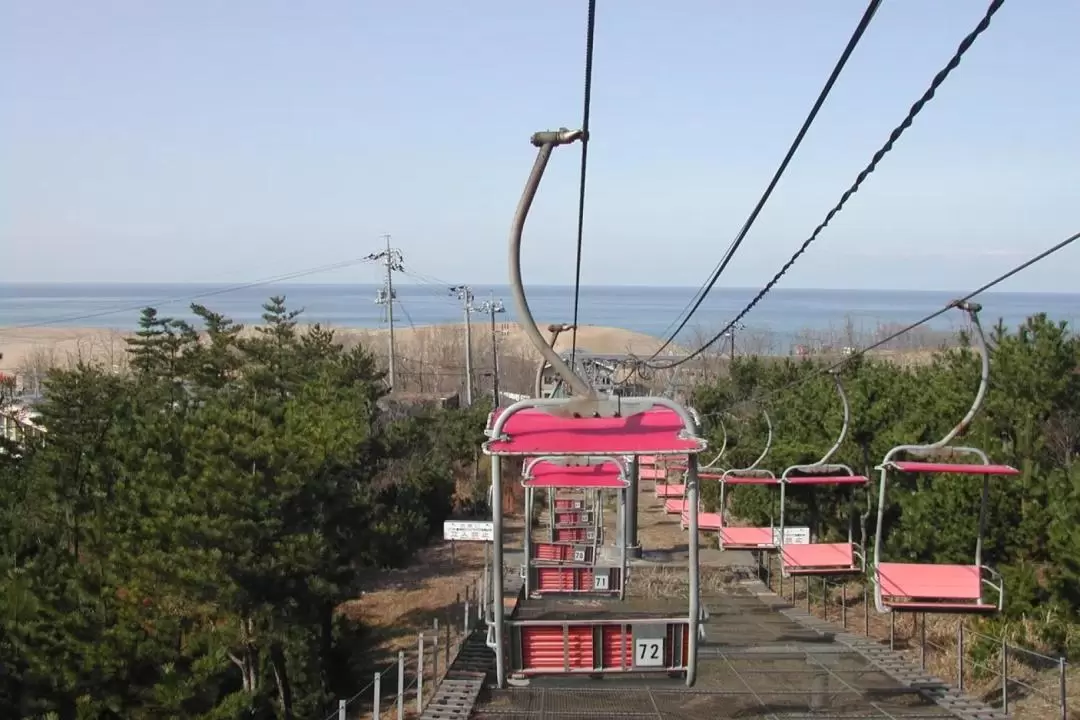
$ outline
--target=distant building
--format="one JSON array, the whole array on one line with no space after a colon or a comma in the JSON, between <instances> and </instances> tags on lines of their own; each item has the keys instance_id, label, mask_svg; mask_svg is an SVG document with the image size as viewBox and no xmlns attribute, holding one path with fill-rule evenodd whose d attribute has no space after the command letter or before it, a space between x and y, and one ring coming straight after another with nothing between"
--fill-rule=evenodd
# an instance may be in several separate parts
<instances>
[{"instance_id":1,"label":"distant building","mask_svg":"<svg viewBox=\"0 0 1080 720\"><path fill-rule=\"evenodd\" d=\"M19 398L0 409L0 436L11 442L21 444L44 434L46 430L40 423L40 413L33 408L41 397L34 396Z\"/></svg>"}]
</instances>

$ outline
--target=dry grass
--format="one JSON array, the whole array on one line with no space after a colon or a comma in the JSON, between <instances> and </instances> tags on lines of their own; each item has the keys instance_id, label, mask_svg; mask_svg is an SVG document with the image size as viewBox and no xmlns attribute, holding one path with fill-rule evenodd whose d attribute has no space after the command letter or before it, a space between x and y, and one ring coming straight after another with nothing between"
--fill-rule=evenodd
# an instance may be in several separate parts
<instances>
[{"instance_id":1,"label":"dry grass","mask_svg":"<svg viewBox=\"0 0 1080 720\"><path fill-rule=\"evenodd\" d=\"M687 569L683 567L659 567L636 567L628 580L626 591L628 597L655 599L689 599L689 583ZM700 579L700 593L705 596L731 593L732 585L737 576L737 572L730 568L708 568L702 567Z\"/></svg>"},{"instance_id":2,"label":"dry grass","mask_svg":"<svg viewBox=\"0 0 1080 720\"><path fill-rule=\"evenodd\" d=\"M0 371L16 375L24 387L33 391L50 367L70 366L77 362L95 363L117 372L127 369L126 339L132 334L113 330L86 328L0 328L2 351ZM465 333L463 324L397 328L395 332L396 390L429 394L452 394L463 389L465 374ZM517 323L498 323L495 328L494 343L498 356L500 388L508 392L530 393L539 356ZM710 381L727 373L729 350L723 341L684 367L677 377L669 371L644 370L635 374L634 380L650 390ZM578 347L597 353L649 356L661 344L657 338L620 328L584 326L578 331ZM937 349L953 335L922 329L907 339L895 341L872 354L907 365L929 362ZM474 395L492 393L494 360L490 325L480 322L473 324L472 368ZM335 328L339 340L347 347L362 343L386 366L388 357L388 331L380 329ZM803 332L812 356L826 360L840 360L845 341L833 330ZM748 330L738 335L737 354L782 357L770 332ZM891 330L892 326L879 326L878 330L855 336L866 345ZM562 334L554 347L560 351L570 348L570 333ZM688 349L672 346L668 352L679 354ZM689 344L696 346L707 336L703 333Z\"/></svg>"}]
</instances>

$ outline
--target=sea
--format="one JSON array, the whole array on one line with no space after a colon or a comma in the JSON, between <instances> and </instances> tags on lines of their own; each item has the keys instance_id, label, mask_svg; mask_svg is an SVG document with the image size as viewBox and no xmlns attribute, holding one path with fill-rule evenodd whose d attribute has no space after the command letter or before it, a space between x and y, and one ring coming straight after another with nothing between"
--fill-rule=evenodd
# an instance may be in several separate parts
<instances>
[{"instance_id":1,"label":"sea","mask_svg":"<svg viewBox=\"0 0 1080 720\"><path fill-rule=\"evenodd\" d=\"M0 283L0 337L21 328L53 327L135 328L141 308L154 307L163 315L191 319L190 305L198 302L243 324L259 323L263 304L270 296L284 296L289 308L303 310L301 321L339 327L377 328L387 326L386 306L376 302L380 286L353 284L258 284L236 285L166 284L74 284ZM850 345L871 342L890 331L917 320L944 306L963 292L796 289L774 289L745 317L736 337L762 337L760 352L789 353L792 346L814 339ZM656 336L667 336L694 298L696 287L581 287L578 320L581 325L614 326ZM988 293L976 299L983 305L982 322L988 327L1000 321L1013 328L1037 312L1080 328L1080 294L1018 293ZM394 323L401 327L463 322L464 304L449 287L432 283L395 284ZM688 343L720 329L750 301L756 289L714 289L678 338ZM536 286L527 288L530 309L541 324L572 321L573 292L571 287ZM473 321L488 321L489 315L481 311L486 301L503 311L496 314L497 323L516 321L517 313L507 286L473 286ZM953 310L927 324L927 331L950 334L966 325L961 312Z\"/></svg>"}]
</instances>

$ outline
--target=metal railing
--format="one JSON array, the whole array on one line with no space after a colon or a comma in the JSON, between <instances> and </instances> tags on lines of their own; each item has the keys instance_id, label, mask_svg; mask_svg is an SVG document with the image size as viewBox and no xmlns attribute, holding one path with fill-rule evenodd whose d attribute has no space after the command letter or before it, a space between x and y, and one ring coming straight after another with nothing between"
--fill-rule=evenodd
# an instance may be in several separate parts
<instances>
[{"instance_id":1,"label":"metal railing","mask_svg":"<svg viewBox=\"0 0 1080 720\"><path fill-rule=\"evenodd\" d=\"M420 715L428 701L434 696L440 680L450 666L472 631L482 625L482 607L479 601L478 582L475 578L456 599L445 615L442 623L435 617L431 630L418 633L411 651L399 650L396 659L373 673L371 680L352 695L338 700L337 708L326 715L325 720L403 720Z\"/></svg>"},{"instance_id":2,"label":"metal railing","mask_svg":"<svg viewBox=\"0 0 1080 720\"><path fill-rule=\"evenodd\" d=\"M843 578L783 576L771 553L761 558L759 570L762 580L775 592L793 605L803 605L807 611L888 645L890 649L907 655L922 668L934 671L961 690L1018 717L1068 720L1077 716L1069 713L1069 676L1073 668L1065 656L1053 656L974 630L962 615L941 619L929 633L925 613L881 614L872 609L872 590L868 582Z\"/></svg>"}]
</instances>

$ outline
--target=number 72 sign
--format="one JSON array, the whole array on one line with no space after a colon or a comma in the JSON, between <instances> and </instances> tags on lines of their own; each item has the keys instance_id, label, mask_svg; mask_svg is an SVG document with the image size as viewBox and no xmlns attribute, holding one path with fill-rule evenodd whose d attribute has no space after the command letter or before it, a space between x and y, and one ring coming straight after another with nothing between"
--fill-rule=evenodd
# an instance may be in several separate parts
<instances>
[{"instance_id":1,"label":"number 72 sign","mask_svg":"<svg viewBox=\"0 0 1080 720\"><path fill-rule=\"evenodd\" d=\"M635 638L634 664L639 667L662 667L664 663L664 638Z\"/></svg>"}]
</instances>

